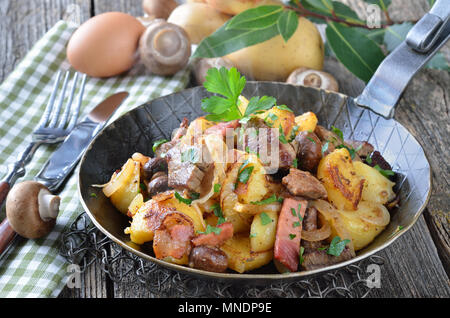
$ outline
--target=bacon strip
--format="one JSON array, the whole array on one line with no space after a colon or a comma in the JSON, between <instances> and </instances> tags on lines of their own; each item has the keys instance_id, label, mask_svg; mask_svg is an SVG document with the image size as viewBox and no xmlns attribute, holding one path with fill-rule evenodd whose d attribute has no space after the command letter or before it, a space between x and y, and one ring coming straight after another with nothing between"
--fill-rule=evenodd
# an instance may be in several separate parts
<instances>
[{"instance_id":1,"label":"bacon strip","mask_svg":"<svg viewBox=\"0 0 450 318\"><path fill-rule=\"evenodd\" d=\"M192 239L192 242L194 246L206 245L213 246L218 246L222 245L225 241L233 236L233 227L232 223L227 222L219 225L217 227L221 229L220 233L219 234L211 233L205 234L201 234Z\"/></svg>"},{"instance_id":2,"label":"bacon strip","mask_svg":"<svg viewBox=\"0 0 450 318\"><path fill-rule=\"evenodd\" d=\"M277 230L274 248L274 258L277 260L292 272L298 271L300 244L302 227L302 222L307 206L307 200L299 200L291 198L285 198L280 213L277 226ZM292 209L294 209L295 215L293 214ZM298 216L300 212L301 218Z\"/></svg>"}]
</instances>

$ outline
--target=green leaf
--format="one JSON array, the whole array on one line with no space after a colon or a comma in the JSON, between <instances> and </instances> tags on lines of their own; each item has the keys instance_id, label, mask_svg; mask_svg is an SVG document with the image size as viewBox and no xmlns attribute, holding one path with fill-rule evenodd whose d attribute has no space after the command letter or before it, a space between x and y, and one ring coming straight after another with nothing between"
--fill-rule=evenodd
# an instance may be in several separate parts
<instances>
[{"instance_id":1,"label":"green leaf","mask_svg":"<svg viewBox=\"0 0 450 318\"><path fill-rule=\"evenodd\" d=\"M379 171L384 177L389 178L389 176L394 176L395 174L396 173L391 170L388 170L382 169L378 164L373 167L373 168Z\"/></svg>"},{"instance_id":2,"label":"green leaf","mask_svg":"<svg viewBox=\"0 0 450 318\"><path fill-rule=\"evenodd\" d=\"M220 234L222 229L217 227L212 226L208 224L207 223L206 231L203 232L199 231L196 233L201 234L206 234L215 233L213 234L218 235Z\"/></svg>"},{"instance_id":3,"label":"green leaf","mask_svg":"<svg viewBox=\"0 0 450 318\"><path fill-rule=\"evenodd\" d=\"M326 30L327 39L338 60L350 71L365 82L368 82L385 56L379 46L365 35L354 28L347 27L329 20Z\"/></svg>"},{"instance_id":4,"label":"green leaf","mask_svg":"<svg viewBox=\"0 0 450 318\"><path fill-rule=\"evenodd\" d=\"M239 30L233 29L227 30L227 23L209 36L201 41L193 55L194 58L199 57L209 58L216 57L221 57L228 54L249 46L264 42L280 34L276 23L268 27L260 29L244 30Z\"/></svg>"},{"instance_id":5,"label":"green leaf","mask_svg":"<svg viewBox=\"0 0 450 318\"><path fill-rule=\"evenodd\" d=\"M345 248L345 247L349 242L350 244L350 240L346 239L341 241L340 237L338 236L337 236L333 238L327 251L327 254L336 256L340 256L340 255Z\"/></svg>"},{"instance_id":6,"label":"green leaf","mask_svg":"<svg viewBox=\"0 0 450 318\"><path fill-rule=\"evenodd\" d=\"M267 110L273 107L276 103L276 99L273 97L264 96L260 97L259 96L255 96L250 99L250 100L247 106L244 116L248 116L260 110Z\"/></svg>"},{"instance_id":7,"label":"green leaf","mask_svg":"<svg viewBox=\"0 0 450 318\"><path fill-rule=\"evenodd\" d=\"M189 149L181 153L181 162L187 162L196 163L200 160L199 155L196 148L189 148Z\"/></svg>"},{"instance_id":8,"label":"green leaf","mask_svg":"<svg viewBox=\"0 0 450 318\"><path fill-rule=\"evenodd\" d=\"M247 183L254 168L253 166L248 166L250 167L245 167L245 168L241 170L238 176L238 181L244 184L246 184Z\"/></svg>"},{"instance_id":9,"label":"green leaf","mask_svg":"<svg viewBox=\"0 0 450 318\"><path fill-rule=\"evenodd\" d=\"M261 212L263 213L260 213L260 217L261 223L263 225L271 224L269 223L273 222L273 219L268 216L265 212Z\"/></svg>"},{"instance_id":10,"label":"green leaf","mask_svg":"<svg viewBox=\"0 0 450 318\"><path fill-rule=\"evenodd\" d=\"M294 34L297 29L298 25L298 18L297 14L293 11L291 10L287 10L282 13L278 20L277 25L279 32L283 38L286 43L293 34Z\"/></svg>"},{"instance_id":11,"label":"green leaf","mask_svg":"<svg viewBox=\"0 0 450 318\"><path fill-rule=\"evenodd\" d=\"M338 128L332 125L331 127L331 131L335 134L343 141L344 139L343 132Z\"/></svg>"},{"instance_id":12,"label":"green leaf","mask_svg":"<svg viewBox=\"0 0 450 318\"><path fill-rule=\"evenodd\" d=\"M278 20L282 14L283 10L282 6L265 5L254 8L249 9L239 14L234 17L227 23L226 30L238 29L239 30L246 30L263 29L276 24Z\"/></svg>"},{"instance_id":13,"label":"green leaf","mask_svg":"<svg viewBox=\"0 0 450 318\"><path fill-rule=\"evenodd\" d=\"M434 57L432 57L430 61L427 63L426 67L429 68L443 70L450 71L450 67L448 62L444 55L442 53L438 52L439 53L436 53Z\"/></svg>"},{"instance_id":14,"label":"green leaf","mask_svg":"<svg viewBox=\"0 0 450 318\"><path fill-rule=\"evenodd\" d=\"M384 37L384 42L386 45L386 49L390 52L392 52L406 37L406 36L410 30L413 26L413 24L409 22L403 22L405 23L391 25L385 29L386 31Z\"/></svg>"},{"instance_id":15,"label":"green leaf","mask_svg":"<svg viewBox=\"0 0 450 318\"><path fill-rule=\"evenodd\" d=\"M221 184L214 184L214 193L216 193L220 192L221 186Z\"/></svg>"},{"instance_id":16,"label":"green leaf","mask_svg":"<svg viewBox=\"0 0 450 318\"><path fill-rule=\"evenodd\" d=\"M312 7L322 12L327 13L332 13L333 9L333 4L331 0L305 0L305 2L309 4Z\"/></svg>"},{"instance_id":17,"label":"green leaf","mask_svg":"<svg viewBox=\"0 0 450 318\"><path fill-rule=\"evenodd\" d=\"M391 0L366 0L364 1L371 4L375 4L379 6L383 11L387 11L387 9L391 3Z\"/></svg>"},{"instance_id":18,"label":"green leaf","mask_svg":"<svg viewBox=\"0 0 450 318\"><path fill-rule=\"evenodd\" d=\"M333 7L333 10L336 16L348 22L355 23L357 23L363 25L365 24L365 22L359 18L356 12L346 5L342 3L337 1L333 1L332 3Z\"/></svg>"},{"instance_id":19,"label":"green leaf","mask_svg":"<svg viewBox=\"0 0 450 318\"><path fill-rule=\"evenodd\" d=\"M201 104L202 108L202 110L206 112L211 113L221 114L227 111L230 107L234 106L234 105L233 101L219 96L211 96L211 97L203 99Z\"/></svg>"},{"instance_id":20,"label":"green leaf","mask_svg":"<svg viewBox=\"0 0 450 318\"><path fill-rule=\"evenodd\" d=\"M283 200L283 198L281 197L277 198L276 194L273 194L272 196L264 200L258 201L252 201L249 203L256 205L264 205L269 204L275 202L282 202Z\"/></svg>"},{"instance_id":21,"label":"green leaf","mask_svg":"<svg viewBox=\"0 0 450 318\"><path fill-rule=\"evenodd\" d=\"M304 247L302 246L300 248L299 259L299 263L301 266L304 261L303 255L304 253Z\"/></svg>"},{"instance_id":22,"label":"green leaf","mask_svg":"<svg viewBox=\"0 0 450 318\"><path fill-rule=\"evenodd\" d=\"M192 199L188 199L181 196L179 193L175 191L175 197L179 202L184 203L188 205L190 205L192 203Z\"/></svg>"},{"instance_id":23,"label":"green leaf","mask_svg":"<svg viewBox=\"0 0 450 318\"><path fill-rule=\"evenodd\" d=\"M169 140L165 139L160 139L162 140L155 141L152 147L153 152L156 152L156 149L162 144L169 142Z\"/></svg>"}]
</instances>

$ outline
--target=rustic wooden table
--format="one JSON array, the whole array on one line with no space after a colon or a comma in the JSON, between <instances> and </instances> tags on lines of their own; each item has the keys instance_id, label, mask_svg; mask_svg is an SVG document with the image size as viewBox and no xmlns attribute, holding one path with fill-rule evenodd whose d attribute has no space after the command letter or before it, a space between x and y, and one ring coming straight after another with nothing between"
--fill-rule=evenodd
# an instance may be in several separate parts
<instances>
[{"instance_id":1,"label":"rustic wooden table","mask_svg":"<svg viewBox=\"0 0 450 318\"><path fill-rule=\"evenodd\" d=\"M389 247L377 254L388 260L382 269L381 288L372 290L369 296L374 297L450 297L450 240L449 229L450 183L450 153L446 147L450 147L450 117L449 113L450 99L450 72L435 70L422 70L411 82L397 108L395 118L407 127L423 146L432 167L433 186L431 199L426 209L414 227ZM108 11L122 11L137 16L142 15L141 0L0 0L0 82L4 80L38 39L59 20L64 18L75 9L79 10L82 21L100 13ZM60 297L145 297L151 295L140 283L128 284L132 279L124 283L114 283L101 270L99 265L94 263L83 275L81 289L65 289ZM419 19L429 8L427 0L393 0L390 9L392 20L397 21ZM351 76L338 62L327 60L325 68L336 76L339 80L342 92L352 96L357 96L365 84ZM360 0L342 0L360 11L362 7ZM448 59L449 44L443 49Z\"/></svg>"}]
</instances>

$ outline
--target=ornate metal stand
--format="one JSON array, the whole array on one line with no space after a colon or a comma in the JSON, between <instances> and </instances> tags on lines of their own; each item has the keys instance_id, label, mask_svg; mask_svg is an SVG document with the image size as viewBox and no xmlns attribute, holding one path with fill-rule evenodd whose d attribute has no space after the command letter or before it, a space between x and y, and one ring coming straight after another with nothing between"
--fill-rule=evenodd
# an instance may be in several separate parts
<instances>
[{"instance_id":1,"label":"ornate metal stand","mask_svg":"<svg viewBox=\"0 0 450 318\"><path fill-rule=\"evenodd\" d=\"M366 271L367 266L371 264L384 265L384 258L375 255L358 263L324 275L294 282L274 284L269 286L243 288L234 284L216 283L195 278L185 274L178 273L142 259L125 250L105 236L96 228L92 224L86 213L82 213L71 225L69 229L64 233L59 252L72 264L79 264L82 273L95 262L100 263L102 271L106 273L113 282L120 283L129 276L134 274L135 278L156 296L161 297L216 297L277 298L281 297L286 298L313 297L321 298L330 297L367 297L372 289L368 287L366 279L369 275Z\"/></svg>"}]
</instances>

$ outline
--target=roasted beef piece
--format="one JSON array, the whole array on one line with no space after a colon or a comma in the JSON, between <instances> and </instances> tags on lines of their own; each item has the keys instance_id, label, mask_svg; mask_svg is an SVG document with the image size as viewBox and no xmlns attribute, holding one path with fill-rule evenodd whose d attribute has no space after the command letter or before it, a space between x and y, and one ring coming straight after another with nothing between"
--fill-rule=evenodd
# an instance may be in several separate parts
<instances>
[{"instance_id":1,"label":"roasted beef piece","mask_svg":"<svg viewBox=\"0 0 450 318\"><path fill-rule=\"evenodd\" d=\"M325 188L320 181L307 171L302 171L292 167L289 171L289 174L282 179L283 184L291 194L295 196L299 196L310 199L318 199L327 197L327 193Z\"/></svg>"},{"instance_id":2,"label":"roasted beef piece","mask_svg":"<svg viewBox=\"0 0 450 318\"><path fill-rule=\"evenodd\" d=\"M265 167L273 167L273 162L265 162L271 159L272 149L271 148L272 143L276 137L276 133L273 128L268 126L262 118L252 117L247 123L242 126L244 134L243 139L239 142L243 143L243 148L251 152L260 154L266 153L267 157L261 156L260 157ZM279 139L275 141L279 144L278 151L279 152L278 159L278 168L283 169L287 169L292 166L293 162L296 157L296 152L292 144L285 139L277 137ZM260 130L263 128L268 130ZM242 135L238 138L242 139Z\"/></svg>"},{"instance_id":3,"label":"roasted beef piece","mask_svg":"<svg viewBox=\"0 0 450 318\"><path fill-rule=\"evenodd\" d=\"M301 131L296 136L295 140L297 151L298 167L303 170L315 173L322 157L322 144L320 140L315 133L306 131Z\"/></svg>"},{"instance_id":4,"label":"roasted beef piece","mask_svg":"<svg viewBox=\"0 0 450 318\"><path fill-rule=\"evenodd\" d=\"M353 147L353 149L357 150L357 152L356 152L360 157L364 157L364 158L370 155L374 150L374 146L366 141L349 140L347 141L346 141L349 145Z\"/></svg>"},{"instance_id":5,"label":"roasted beef piece","mask_svg":"<svg viewBox=\"0 0 450 318\"><path fill-rule=\"evenodd\" d=\"M318 137L321 140L322 144L328 143L327 149L324 153L324 155L326 155L332 152L337 148L346 146L349 149L353 148L351 144L348 142L343 140L335 133L323 127L324 126L317 125L314 132ZM361 159L358 153L355 153L353 160L356 161L361 161Z\"/></svg>"},{"instance_id":6,"label":"roasted beef piece","mask_svg":"<svg viewBox=\"0 0 450 318\"><path fill-rule=\"evenodd\" d=\"M312 250L309 252L305 252L303 256L302 268L305 270L312 270L325 267L334 264L342 262L348 260L352 258L352 254L349 248L345 246L345 248L339 256L335 256L327 254L326 250Z\"/></svg>"},{"instance_id":7,"label":"roasted beef piece","mask_svg":"<svg viewBox=\"0 0 450 318\"><path fill-rule=\"evenodd\" d=\"M182 190L188 189L187 190L199 193L201 192L201 183L206 171L211 168L213 164L208 155L209 153L206 147L202 144L187 145L183 143L179 143L167 152L166 157L168 164L168 186L175 189Z\"/></svg>"}]
</instances>

